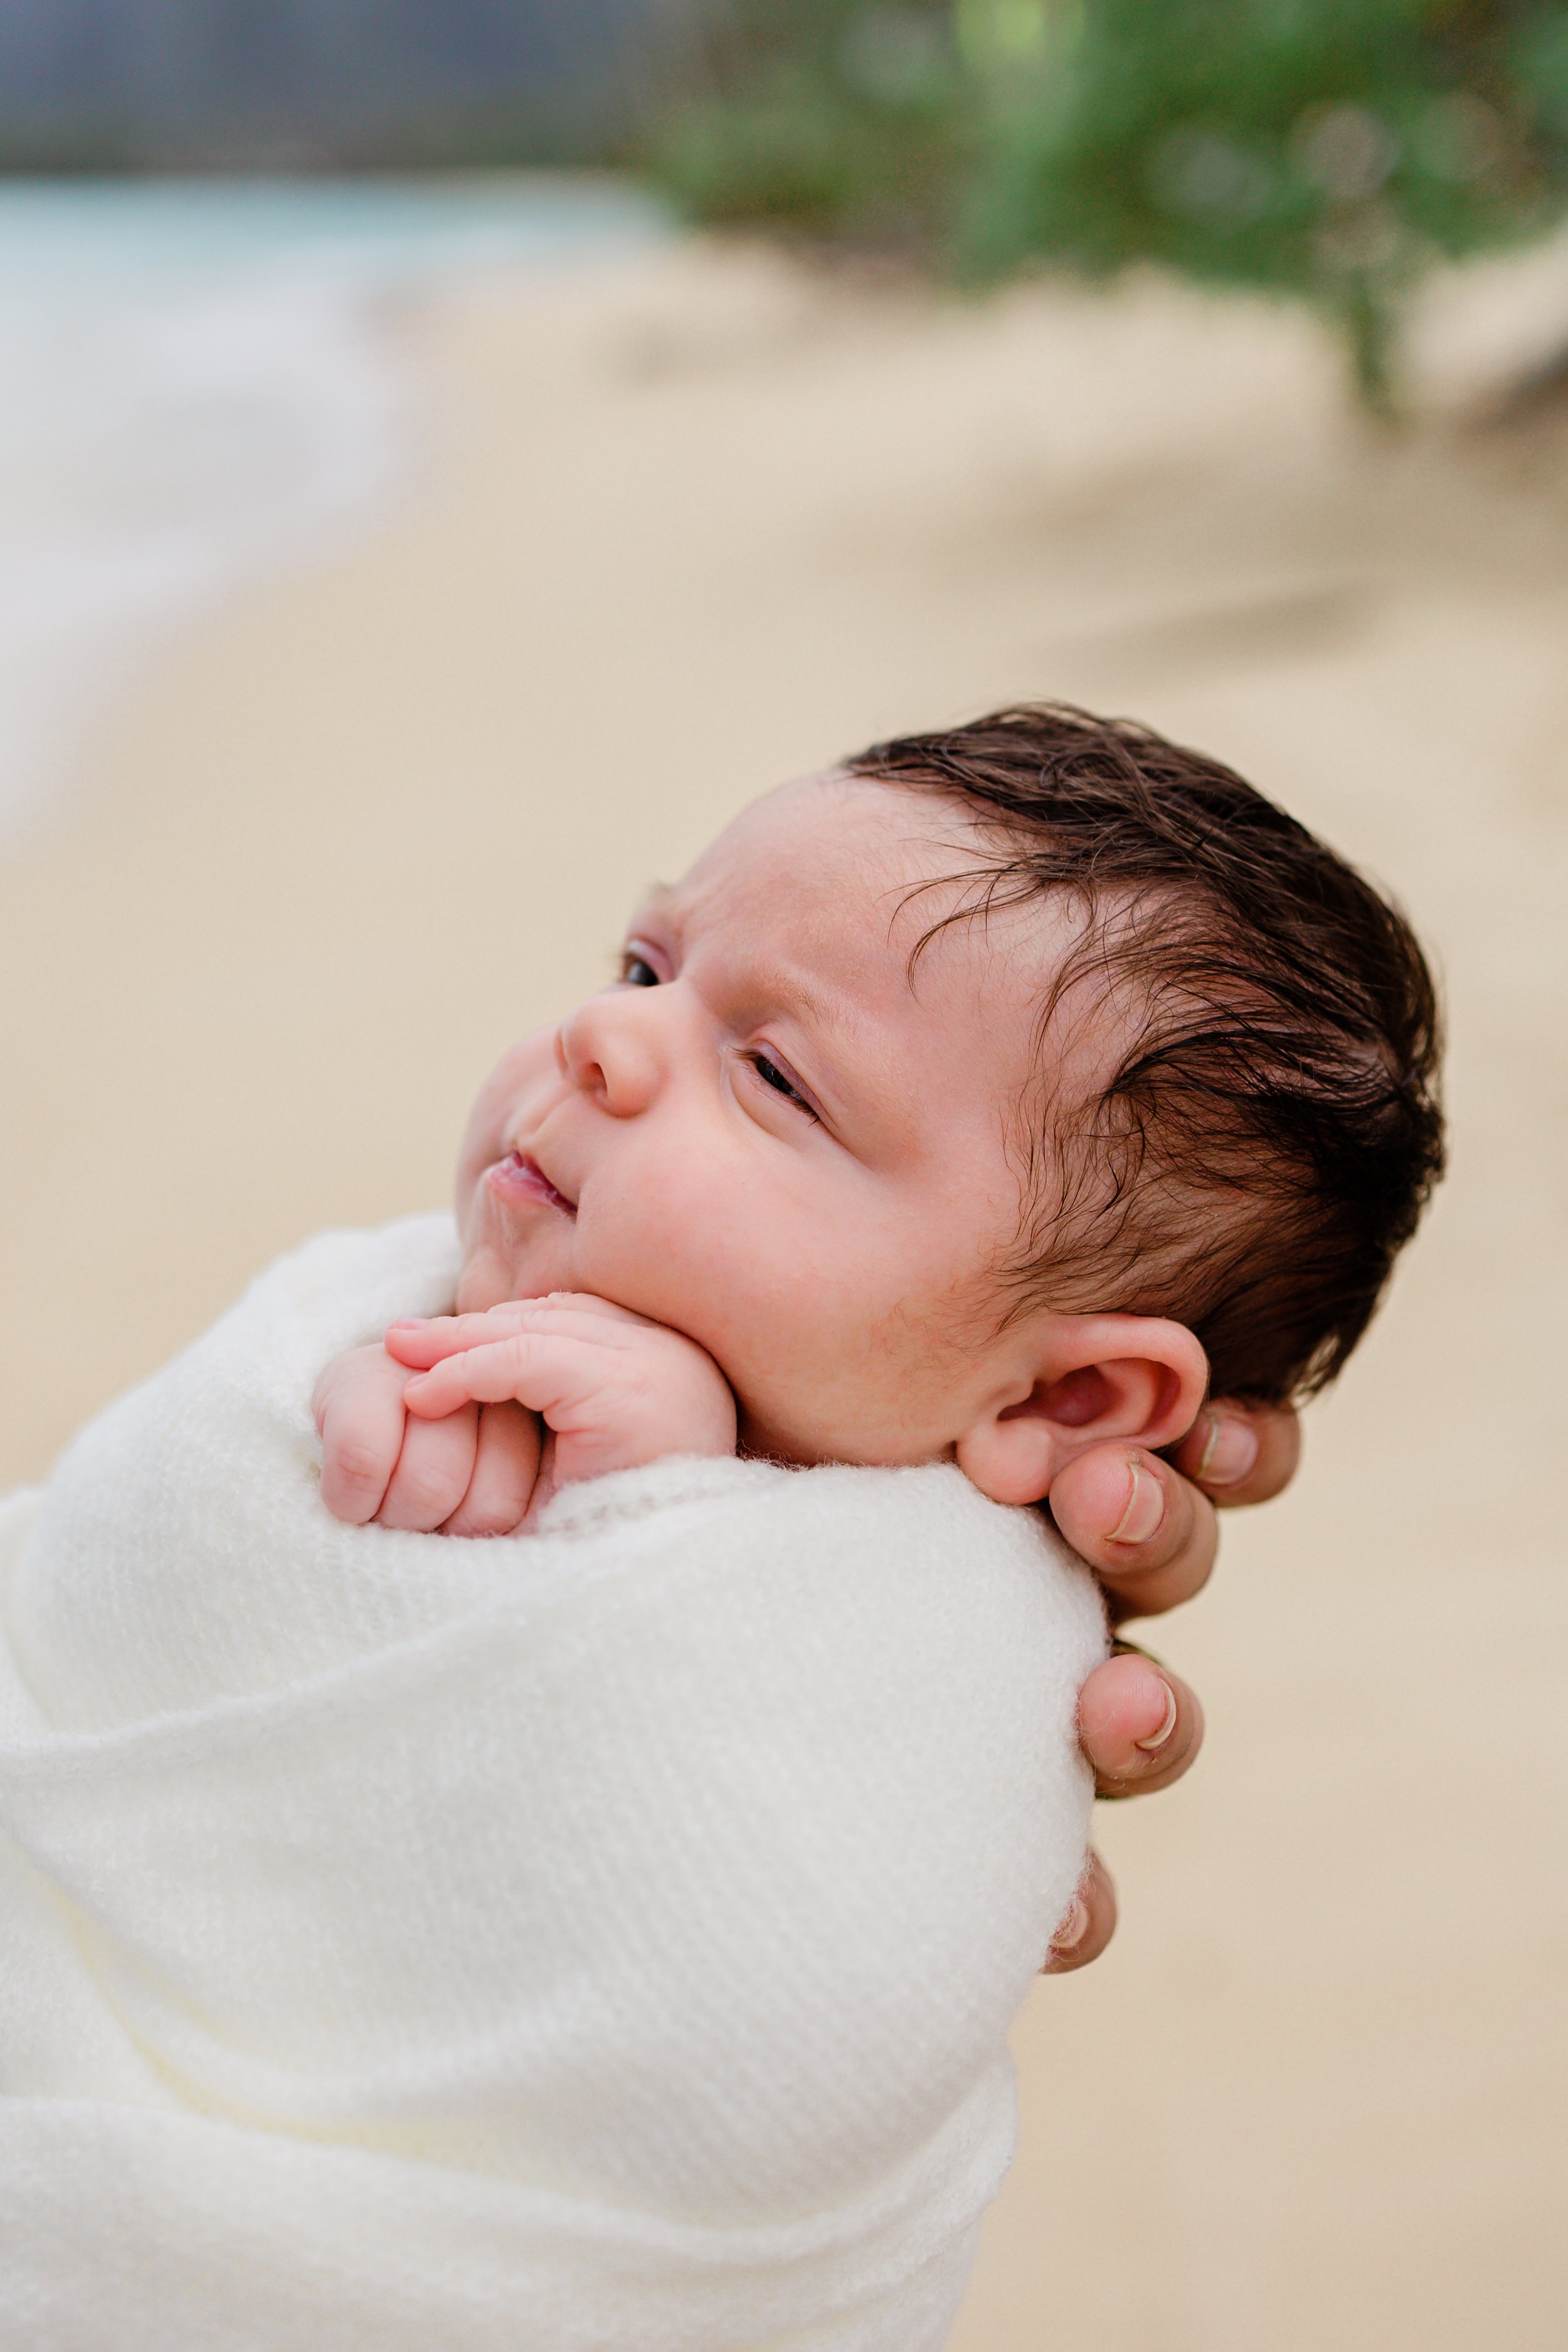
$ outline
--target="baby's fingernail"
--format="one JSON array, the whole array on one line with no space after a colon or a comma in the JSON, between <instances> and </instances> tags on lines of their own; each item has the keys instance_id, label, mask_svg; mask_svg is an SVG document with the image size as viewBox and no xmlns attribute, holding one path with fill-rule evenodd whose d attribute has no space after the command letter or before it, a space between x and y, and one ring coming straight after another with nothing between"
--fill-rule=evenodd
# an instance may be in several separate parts
<instances>
[{"instance_id":1,"label":"baby's fingernail","mask_svg":"<svg viewBox=\"0 0 1568 2352\"><path fill-rule=\"evenodd\" d=\"M1088 1933L1089 1923L1089 1916L1087 1907L1080 1897L1075 1897L1066 1916L1051 1939L1051 1949L1065 1954L1075 1949Z\"/></svg>"},{"instance_id":2,"label":"baby's fingernail","mask_svg":"<svg viewBox=\"0 0 1568 2352\"><path fill-rule=\"evenodd\" d=\"M1221 1487L1238 1485L1250 1474L1258 1460L1258 1444L1257 1434L1247 1422L1236 1416L1212 1413L1208 1416L1208 1434L1196 1475L1202 1484Z\"/></svg>"},{"instance_id":3,"label":"baby's fingernail","mask_svg":"<svg viewBox=\"0 0 1568 2352\"><path fill-rule=\"evenodd\" d=\"M1169 1684L1164 1684L1165 1706L1163 1718L1153 1733L1133 1743L1141 1751L1150 1755L1157 1754L1169 1741L1176 1726L1178 1708L1175 1695Z\"/></svg>"},{"instance_id":4,"label":"baby's fingernail","mask_svg":"<svg viewBox=\"0 0 1568 2352\"><path fill-rule=\"evenodd\" d=\"M1164 1514L1164 1496L1160 1483L1136 1457L1129 1458L1130 1490L1122 1516L1110 1537L1111 1541L1132 1545L1147 1541L1157 1531Z\"/></svg>"},{"instance_id":5,"label":"baby's fingernail","mask_svg":"<svg viewBox=\"0 0 1568 2352\"><path fill-rule=\"evenodd\" d=\"M395 1319L386 1327L389 1331L412 1330L423 1328L427 1318L408 1317Z\"/></svg>"}]
</instances>

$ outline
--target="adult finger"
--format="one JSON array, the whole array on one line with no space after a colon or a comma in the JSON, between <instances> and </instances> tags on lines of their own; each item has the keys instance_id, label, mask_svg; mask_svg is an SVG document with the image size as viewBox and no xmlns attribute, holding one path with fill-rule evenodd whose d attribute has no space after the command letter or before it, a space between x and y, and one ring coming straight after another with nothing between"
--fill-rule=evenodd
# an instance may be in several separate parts
<instances>
[{"instance_id":1,"label":"adult finger","mask_svg":"<svg viewBox=\"0 0 1568 2352\"><path fill-rule=\"evenodd\" d=\"M477 1450L472 1476L462 1501L442 1530L451 1536L480 1538L513 1533L525 1515L537 1481L542 1455L541 1426L535 1415L513 1402L485 1405L479 1412Z\"/></svg>"},{"instance_id":2,"label":"adult finger","mask_svg":"<svg viewBox=\"0 0 1568 2352\"><path fill-rule=\"evenodd\" d=\"M1301 1440L1300 1416L1289 1407L1246 1404L1230 1399L1211 1402L1172 1457L1177 1469L1224 1507L1252 1505L1274 1498L1289 1482L1299 1465Z\"/></svg>"},{"instance_id":3,"label":"adult finger","mask_svg":"<svg viewBox=\"0 0 1568 2352\"><path fill-rule=\"evenodd\" d=\"M408 1420L405 1423L403 1445L377 1518L383 1527L428 1533L441 1528L459 1507L470 1483L476 1454L479 1408L470 1402L438 1421Z\"/></svg>"},{"instance_id":4,"label":"adult finger","mask_svg":"<svg viewBox=\"0 0 1568 2352\"><path fill-rule=\"evenodd\" d=\"M1079 1693L1079 1730L1080 1744L1095 1773L1098 1794L1108 1798L1154 1793L1182 1777L1194 1759L1203 1738L1203 1713L1194 1692L1174 1674L1137 1653L1115 1655L1090 1675Z\"/></svg>"},{"instance_id":5,"label":"adult finger","mask_svg":"<svg viewBox=\"0 0 1568 2352\"><path fill-rule=\"evenodd\" d=\"M1050 1493L1050 1510L1065 1538L1093 1569L1109 1592L1113 1620L1160 1613L1193 1597L1207 1582L1218 1541L1214 1506L1173 1467L1144 1450L1110 1443L1088 1451L1060 1472Z\"/></svg>"},{"instance_id":6,"label":"adult finger","mask_svg":"<svg viewBox=\"0 0 1568 2352\"><path fill-rule=\"evenodd\" d=\"M1056 1975L1073 1971L1093 1962L1105 1948L1116 1929L1117 1907L1114 1884L1097 1853L1091 1852L1074 1899L1053 1938L1042 1974Z\"/></svg>"}]
</instances>

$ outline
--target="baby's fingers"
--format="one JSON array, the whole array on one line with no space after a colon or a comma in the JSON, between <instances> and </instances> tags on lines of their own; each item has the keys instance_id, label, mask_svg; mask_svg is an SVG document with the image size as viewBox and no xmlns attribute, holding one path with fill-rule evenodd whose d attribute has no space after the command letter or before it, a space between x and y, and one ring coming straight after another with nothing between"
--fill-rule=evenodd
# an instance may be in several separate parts
<instances>
[{"instance_id":1,"label":"baby's fingers","mask_svg":"<svg viewBox=\"0 0 1568 2352\"><path fill-rule=\"evenodd\" d=\"M405 1423L402 1370L376 1349L385 1374L379 1378L366 1350L363 1362L347 1360L323 1375L312 1402L323 1447L321 1488L323 1502L334 1517L352 1525L363 1525L374 1517L398 1461Z\"/></svg>"},{"instance_id":2,"label":"baby's fingers","mask_svg":"<svg viewBox=\"0 0 1568 2352\"><path fill-rule=\"evenodd\" d=\"M425 1370L453 1355L506 1338L517 1329L517 1307L510 1302L493 1309L459 1315L400 1320L388 1327L384 1342L387 1353L400 1364L413 1370Z\"/></svg>"},{"instance_id":3,"label":"baby's fingers","mask_svg":"<svg viewBox=\"0 0 1568 2352\"><path fill-rule=\"evenodd\" d=\"M460 1506L471 1482L476 1459L478 1411L471 1405L437 1422L405 1421L402 1450L377 1518L384 1527L428 1533L442 1527Z\"/></svg>"},{"instance_id":4,"label":"baby's fingers","mask_svg":"<svg viewBox=\"0 0 1568 2352\"><path fill-rule=\"evenodd\" d=\"M479 1412L477 1454L468 1489L443 1531L448 1535L478 1538L511 1534L524 1519L537 1483L542 1457L542 1429L536 1415L516 1402L505 1402L484 1406Z\"/></svg>"},{"instance_id":5,"label":"baby's fingers","mask_svg":"<svg viewBox=\"0 0 1568 2352\"><path fill-rule=\"evenodd\" d=\"M426 1370L453 1355L531 1331L563 1332L611 1344L626 1340L628 1334L658 1328L645 1318L590 1294L561 1292L541 1297L504 1302L491 1309L448 1317L405 1319L389 1326L384 1341L388 1353L411 1370Z\"/></svg>"},{"instance_id":6,"label":"baby's fingers","mask_svg":"<svg viewBox=\"0 0 1568 2352\"><path fill-rule=\"evenodd\" d=\"M408 1411L427 1422L453 1413L466 1402L495 1403L512 1399L550 1419L603 1387L606 1360L604 1348L580 1339L536 1333L522 1333L448 1356L407 1381L404 1398Z\"/></svg>"}]
</instances>

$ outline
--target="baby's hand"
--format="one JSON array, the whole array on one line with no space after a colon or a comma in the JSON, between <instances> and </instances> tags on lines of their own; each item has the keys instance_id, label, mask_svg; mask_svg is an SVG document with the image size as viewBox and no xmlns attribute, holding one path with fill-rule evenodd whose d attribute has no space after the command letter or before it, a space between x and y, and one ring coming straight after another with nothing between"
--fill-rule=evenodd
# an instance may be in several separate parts
<instances>
[{"instance_id":1,"label":"baby's hand","mask_svg":"<svg viewBox=\"0 0 1568 2352\"><path fill-rule=\"evenodd\" d=\"M404 1399L410 1413L444 1427L444 1418L478 1402L494 1410L503 1400L540 1413L554 1436L548 1484L558 1486L678 1454L726 1455L736 1450L737 1424L734 1400L714 1360L688 1337L588 1294L559 1293L544 1298L506 1303L486 1313L395 1323L386 1333L386 1350L420 1375L407 1382Z\"/></svg>"},{"instance_id":2,"label":"baby's hand","mask_svg":"<svg viewBox=\"0 0 1568 2352\"><path fill-rule=\"evenodd\" d=\"M321 1493L328 1508L339 1518L358 1526L374 1519L390 1528L479 1537L511 1533L525 1515L538 1478L542 1447L537 1418L516 1404L464 1404L443 1419L409 1419L403 1399L408 1373L380 1344L350 1350L329 1364L318 1381L311 1405L322 1443Z\"/></svg>"}]
</instances>

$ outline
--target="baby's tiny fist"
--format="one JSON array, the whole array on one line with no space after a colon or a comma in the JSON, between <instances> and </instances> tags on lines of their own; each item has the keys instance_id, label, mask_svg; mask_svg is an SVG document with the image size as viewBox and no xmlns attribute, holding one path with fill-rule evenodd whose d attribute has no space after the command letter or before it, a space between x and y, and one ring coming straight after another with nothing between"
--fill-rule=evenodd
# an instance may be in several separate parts
<instances>
[{"instance_id":1,"label":"baby's tiny fist","mask_svg":"<svg viewBox=\"0 0 1568 2352\"><path fill-rule=\"evenodd\" d=\"M317 1384L311 1405L322 1444L321 1494L331 1514L350 1524L364 1525L379 1513L403 1450L406 1416L401 1394L405 1373L382 1347L373 1345L349 1351L328 1365Z\"/></svg>"},{"instance_id":2,"label":"baby's tiny fist","mask_svg":"<svg viewBox=\"0 0 1568 2352\"><path fill-rule=\"evenodd\" d=\"M527 1516L540 1481L543 1433L538 1417L513 1402L487 1405L479 1413L476 1459L465 1497L443 1528L447 1535L477 1538L507 1536L516 1531Z\"/></svg>"}]
</instances>

